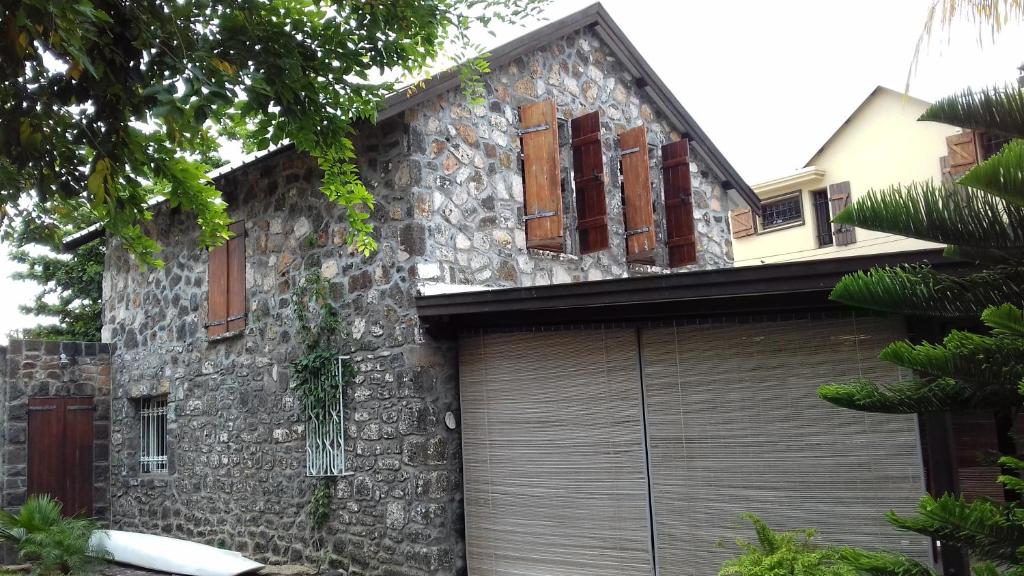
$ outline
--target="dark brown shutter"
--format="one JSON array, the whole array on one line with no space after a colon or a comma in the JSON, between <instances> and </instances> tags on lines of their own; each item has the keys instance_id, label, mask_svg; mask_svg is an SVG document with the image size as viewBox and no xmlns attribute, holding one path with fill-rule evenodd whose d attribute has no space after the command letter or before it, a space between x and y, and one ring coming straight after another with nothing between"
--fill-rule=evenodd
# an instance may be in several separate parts
<instances>
[{"instance_id":1,"label":"dark brown shutter","mask_svg":"<svg viewBox=\"0 0 1024 576\"><path fill-rule=\"evenodd\" d=\"M696 263L696 244L695 240L690 168L688 153L688 140L682 140L661 146L666 219L667 243L670 267L677 267Z\"/></svg>"},{"instance_id":2,"label":"dark brown shutter","mask_svg":"<svg viewBox=\"0 0 1024 576\"><path fill-rule=\"evenodd\" d=\"M228 288L228 245L226 244L213 248L209 251L208 268L208 299L207 332L208 337L218 336L227 332Z\"/></svg>"},{"instance_id":3,"label":"dark brown shutter","mask_svg":"<svg viewBox=\"0 0 1024 576\"><path fill-rule=\"evenodd\" d=\"M93 511L93 397L68 397L64 398L32 398L28 399L27 460L27 490L29 495L49 494L63 503L62 513L66 516L78 514L91 515Z\"/></svg>"},{"instance_id":4,"label":"dark brown shutter","mask_svg":"<svg viewBox=\"0 0 1024 576\"><path fill-rule=\"evenodd\" d=\"M971 501L981 498L988 498L998 501L1004 501L1004 489L996 480L1001 472L996 460L998 456L997 428L992 413L988 411L964 411L951 413L951 422L954 440L957 474L960 495Z\"/></svg>"},{"instance_id":5,"label":"dark brown shutter","mask_svg":"<svg viewBox=\"0 0 1024 576\"><path fill-rule=\"evenodd\" d=\"M967 172L978 163L978 156L977 135L974 131L965 129L959 134L950 135L946 138L948 157L948 173L950 178L955 180Z\"/></svg>"},{"instance_id":6,"label":"dark brown shutter","mask_svg":"<svg viewBox=\"0 0 1024 576\"><path fill-rule=\"evenodd\" d=\"M652 263L656 241L647 144L646 127L642 125L623 132L619 137L621 160L623 203L625 214L627 257L629 261Z\"/></svg>"},{"instance_id":7,"label":"dark brown shutter","mask_svg":"<svg viewBox=\"0 0 1024 576\"><path fill-rule=\"evenodd\" d=\"M557 129L555 103L550 101L524 105L520 109L521 126L520 131L523 156L523 173L527 247L560 252L563 248L563 223Z\"/></svg>"},{"instance_id":8,"label":"dark brown shutter","mask_svg":"<svg viewBox=\"0 0 1024 576\"><path fill-rule=\"evenodd\" d=\"M831 212L833 218L849 205L850 201L850 184L848 180L840 183L829 185L828 189L831 207ZM837 246L853 244L856 240L854 227L833 222L833 230L834 244Z\"/></svg>"},{"instance_id":9,"label":"dark brown shutter","mask_svg":"<svg viewBox=\"0 0 1024 576\"><path fill-rule=\"evenodd\" d=\"M246 325L246 303L245 252L245 228L243 220L231 225L230 230L235 236L227 242L228 276L227 307L227 332L232 332L244 329Z\"/></svg>"},{"instance_id":10,"label":"dark brown shutter","mask_svg":"<svg viewBox=\"0 0 1024 576\"><path fill-rule=\"evenodd\" d=\"M746 237L755 233L754 220L751 209L747 208L734 210L730 212L730 218L732 233L732 237L737 238Z\"/></svg>"},{"instance_id":11,"label":"dark brown shutter","mask_svg":"<svg viewBox=\"0 0 1024 576\"><path fill-rule=\"evenodd\" d=\"M577 224L581 254L607 249L609 244L604 173L599 113L595 111L575 118L571 122L573 169L578 220Z\"/></svg>"}]
</instances>

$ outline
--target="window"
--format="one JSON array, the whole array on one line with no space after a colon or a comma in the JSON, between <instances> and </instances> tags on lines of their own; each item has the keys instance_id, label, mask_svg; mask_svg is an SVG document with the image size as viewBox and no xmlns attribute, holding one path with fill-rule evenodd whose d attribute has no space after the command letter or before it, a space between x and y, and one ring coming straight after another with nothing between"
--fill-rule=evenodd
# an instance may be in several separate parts
<instances>
[{"instance_id":1,"label":"window","mask_svg":"<svg viewBox=\"0 0 1024 576\"><path fill-rule=\"evenodd\" d=\"M814 213L818 247L833 246L833 239L830 208L830 201L827 190L823 190L812 191Z\"/></svg>"},{"instance_id":2,"label":"window","mask_svg":"<svg viewBox=\"0 0 1024 576\"><path fill-rule=\"evenodd\" d=\"M799 191L793 194L777 200L769 201L762 203L762 217L763 229L768 229L793 223L802 222L803 218L800 193Z\"/></svg>"},{"instance_id":3,"label":"window","mask_svg":"<svg viewBox=\"0 0 1024 576\"><path fill-rule=\"evenodd\" d=\"M246 325L245 254L245 232L244 221L239 221L230 225L229 230L235 235L222 245L210 250L208 265L208 294L207 337L213 337L238 332L244 329Z\"/></svg>"},{"instance_id":4,"label":"window","mask_svg":"<svg viewBox=\"0 0 1024 576\"><path fill-rule=\"evenodd\" d=\"M979 161L983 161L1000 152L1003 146L1010 141L1010 137L998 133L978 132Z\"/></svg>"},{"instance_id":5,"label":"window","mask_svg":"<svg viewBox=\"0 0 1024 576\"><path fill-rule=\"evenodd\" d=\"M140 470L143 474L150 473L161 473L167 471L167 401L166 396L142 398L139 405L140 423Z\"/></svg>"}]
</instances>

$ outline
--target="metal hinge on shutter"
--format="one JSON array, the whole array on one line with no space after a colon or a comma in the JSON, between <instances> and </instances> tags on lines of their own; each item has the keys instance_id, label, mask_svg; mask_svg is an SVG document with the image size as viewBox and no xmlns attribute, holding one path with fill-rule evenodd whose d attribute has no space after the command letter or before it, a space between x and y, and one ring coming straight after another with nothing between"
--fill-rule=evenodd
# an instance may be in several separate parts
<instances>
[{"instance_id":1,"label":"metal hinge on shutter","mask_svg":"<svg viewBox=\"0 0 1024 576\"><path fill-rule=\"evenodd\" d=\"M623 150L620 151L620 157L625 156L629 154L635 153L640 151L640 147L634 147Z\"/></svg>"},{"instance_id":2,"label":"metal hinge on shutter","mask_svg":"<svg viewBox=\"0 0 1024 576\"><path fill-rule=\"evenodd\" d=\"M645 226L641 228L632 230L627 230L624 234L628 237L632 236L646 233L650 231L650 228Z\"/></svg>"},{"instance_id":3,"label":"metal hinge on shutter","mask_svg":"<svg viewBox=\"0 0 1024 576\"><path fill-rule=\"evenodd\" d=\"M57 409L56 405L45 405L41 406L32 406L28 407L28 412L32 412L53 411Z\"/></svg>"},{"instance_id":4,"label":"metal hinge on shutter","mask_svg":"<svg viewBox=\"0 0 1024 576\"><path fill-rule=\"evenodd\" d=\"M92 405L81 405L77 406L67 406L65 410L72 411L95 411L97 410L96 406Z\"/></svg>"},{"instance_id":5,"label":"metal hinge on shutter","mask_svg":"<svg viewBox=\"0 0 1024 576\"><path fill-rule=\"evenodd\" d=\"M247 318L247 313L242 314L230 317L224 320L215 321L204 324L205 329L206 328L223 325L230 323L230 322Z\"/></svg>"},{"instance_id":6,"label":"metal hinge on shutter","mask_svg":"<svg viewBox=\"0 0 1024 576\"><path fill-rule=\"evenodd\" d=\"M552 127L548 124L543 124L538 126L519 129L517 132L519 136L522 136L529 133L537 132L547 130Z\"/></svg>"},{"instance_id":7,"label":"metal hinge on shutter","mask_svg":"<svg viewBox=\"0 0 1024 576\"><path fill-rule=\"evenodd\" d=\"M524 221L527 221L535 219L549 217L558 215L558 211L544 211L524 216Z\"/></svg>"}]
</instances>

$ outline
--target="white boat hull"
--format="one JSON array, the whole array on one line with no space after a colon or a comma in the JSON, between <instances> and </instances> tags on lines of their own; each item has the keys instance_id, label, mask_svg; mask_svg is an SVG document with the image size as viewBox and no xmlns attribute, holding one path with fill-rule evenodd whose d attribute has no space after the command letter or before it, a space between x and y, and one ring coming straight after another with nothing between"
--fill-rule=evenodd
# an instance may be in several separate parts
<instances>
[{"instance_id":1,"label":"white boat hull","mask_svg":"<svg viewBox=\"0 0 1024 576\"><path fill-rule=\"evenodd\" d=\"M261 569L263 565L244 557L240 553L193 542L162 536L113 530L96 530L90 542L90 546L94 551L105 550L109 559L117 562L154 570L189 576L235 576Z\"/></svg>"}]
</instances>

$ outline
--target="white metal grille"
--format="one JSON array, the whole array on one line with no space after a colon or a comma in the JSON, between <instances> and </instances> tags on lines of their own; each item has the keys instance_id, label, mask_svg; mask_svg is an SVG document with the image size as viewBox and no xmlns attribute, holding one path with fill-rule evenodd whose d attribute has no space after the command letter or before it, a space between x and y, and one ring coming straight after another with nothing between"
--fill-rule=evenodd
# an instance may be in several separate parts
<instances>
[{"instance_id":1,"label":"white metal grille","mask_svg":"<svg viewBox=\"0 0 1024 576\"><path fill-rule=\"evenodd\" d=\"M329 379L335 379L338 383L338 396L325 401L323 417L310 418L306 430L307 476L338 476L347 474L346 466L343 390L343 380L345 357L338 357L332 370L328 370L313 376L325 382Z\"/></svg>"},{"instance_id":2,"label":"white metal grille","mask_svg":"<svg viewBox=\"0 0 1024 576\"><path fill-rule=\"evenodd\" d=\"M151 397L140 400L140 469L142 473L166 472L167 468L167 444L166 440L167 424L167 402L166 397Z\"/></svg>"}]
</instances>

